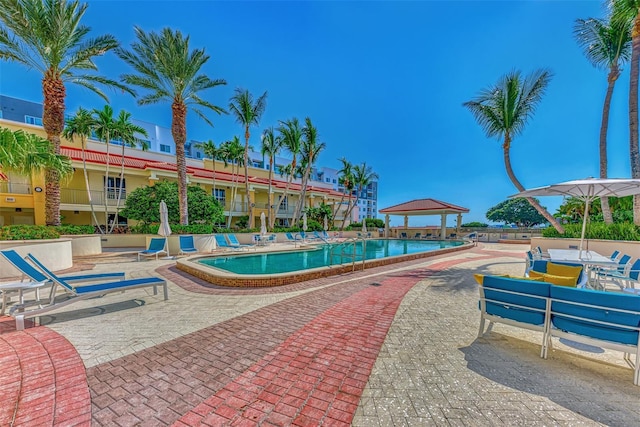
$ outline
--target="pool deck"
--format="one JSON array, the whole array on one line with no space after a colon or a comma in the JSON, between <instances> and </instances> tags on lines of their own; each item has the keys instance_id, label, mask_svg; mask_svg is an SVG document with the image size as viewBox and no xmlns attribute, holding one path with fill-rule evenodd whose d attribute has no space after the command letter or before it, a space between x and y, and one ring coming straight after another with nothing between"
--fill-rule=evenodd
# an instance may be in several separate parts
<instances>
[{"instance_id":1,"label":"pool deck","mask_svg":"<svg viewBox=\"0 0 640 427\"><path fill-rule=\"evenodd\" d=\"M135 260L131 255L114 255L93 260L95 272L121 270L129 277L162 276L170 283L168 302L145 288L76 303L42 318L43 325L16 332L12 318L0 317L0 425L191 426L283 426L562 425L636 425L640 419L640 388L632 384L632 370L623 362L622 353L555 340L548 360L539 359L540 334L497 324L492 332L478 339L477 287L472 274L523 274L526 245L481 244L470 250L273 288L257 289L223 289L177 271L174 260Z\"/></svg>"}]
</instances>

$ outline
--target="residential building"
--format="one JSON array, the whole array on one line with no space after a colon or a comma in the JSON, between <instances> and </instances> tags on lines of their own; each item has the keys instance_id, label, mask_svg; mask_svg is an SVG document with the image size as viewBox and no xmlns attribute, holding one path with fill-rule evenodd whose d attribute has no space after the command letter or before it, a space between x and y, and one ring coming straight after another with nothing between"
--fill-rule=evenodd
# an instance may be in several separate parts
<instances>
[{"instance_id":1,"label":"residential building","mask_svg":"<svg viewBox=\"0 0 640 427\"><path fill-rule=\"evenodd\" d=\"M123 147L118 141L111 141L108 158L106 152L107 144L91 137L86 143L85 155L92 203L100 225L113 221L126 225L127 219L118 216L119 210L124 206L126 195L136 188L153 184L159 180L177 180L177 171L175 161L175 145L169 128L138 120L132 119L134 123L144 128L148 134L144 139L149 147L147 151L136 148ZM215 161L215 177L212 159L204 159L204 153L197 146L198 141L189 140L186 145L188 183L202 187L224 205L226 217L231 217L233 224L237 218L248 214L243 169L237 177L232 174L231 165L226 166L220 161ZM253 204L254 224L263 212L268 216L270 208L276 224L289 224L299 199L300 179L294 179L282 205L277 203L284 195L287 179L279 174L280 169L291 161L281 157L276 158L271 195L268 190L269 162L259 153L251 152L250 156L249 179L249 203ZM45 224L44 203L44 178L41 173L30 177L20 176L10 171L1 171L0 176L0 225L21 224ZM82 162L82 148L79 140L70 141L63 138L61 152L72 160L74 174L61 184L61 212L64 224L92 224L92 220L88 194L85 186ZM46 138L42 125L42 108L41 104L0 95L0 126L14 130L21 129ZM333 184L311 179L303 206L317 206L323 203L335 206L344 196ZM352 222L345 218L346 205L338 210L335 225ZM238 195L231 201L231 190L236 185ZM123 188L118 206L118 195L121 184ZM124 176L120 176L121 165L124 165ZM109 176L105 178L108 159Z\"/></svg>"}]
</instances>

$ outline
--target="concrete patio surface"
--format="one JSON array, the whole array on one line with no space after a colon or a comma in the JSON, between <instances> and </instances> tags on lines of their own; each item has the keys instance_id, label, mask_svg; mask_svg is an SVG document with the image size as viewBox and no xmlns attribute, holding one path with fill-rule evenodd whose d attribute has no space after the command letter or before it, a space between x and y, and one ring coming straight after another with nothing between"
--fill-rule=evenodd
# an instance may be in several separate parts
<instances>
[{"instance_id":1,"label":"concrete patio surface","mask_svg":"<svg viewBox=\"0 0 640 427\"><path fill-rule=\"evenodd\" d=\"M151 289L134 290L76 303L40 318L41 325L22 332L12 331L12 319L5 317L0 324L0 391L5 397L0 402L0 425L112 425L116 426L163 425L252 425L271 426L294 425L414 426L433 425L637 425L640 421L640 388L632 384L632 372L620 353L556 339L547 361L539 357L540 334L499 324L479 339L478 289L472 274L523 274L527 245L484 244L465 251L276 288L260 289L232 289L216 287L177 271L172 260L135 260L135 256L114 254L91 260L94 272L125 271L130 278L156 275L169 281L169 301L153 295ZM32 372L41 373L34 381Z\"/></svg>"}]
</instances>

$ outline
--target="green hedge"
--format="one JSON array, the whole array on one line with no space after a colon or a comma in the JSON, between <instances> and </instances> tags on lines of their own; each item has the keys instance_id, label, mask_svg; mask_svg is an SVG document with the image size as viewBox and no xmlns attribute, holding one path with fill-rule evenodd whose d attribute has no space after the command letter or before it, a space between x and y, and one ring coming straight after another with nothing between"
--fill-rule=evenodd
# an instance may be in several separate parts
<instances>
[{"instance_id":1,"label":"green hedge","mask_svg":"<svg viewBox=\"0 0 640 427\"><path fill-rule=\"evenodd\" d=\"M31 240L52 239L56 239L61 236L56 227L29 225L12 225L10 226L4 226L0 227L0 240Z\"/></svg>"},{"instance_id":2,"label":"green hedge","mask_svg":"<svg viewBox=\"0 0 640 427\"><path fill-rule=\"evenodd\" d=\"M592 223L587 225L585 236L586 239L616 240L629 241L640 241L640 228L631 223L615 223L610 225L603 223ZM567 224L563 226L565 230L564 234L559 233L552 227L545 228L542 233L543 237L566 238L575 238L579 239L581 236L582 224Z\"/></svg>"},{"instance_id":3,"label":"green hedge","mask_svg":"<svg viewBox=\"0 0 640 427\"><path fill-rule=\"evenodd\" d=\"M56 228L61 235L74 235L95 234L95 227L91 225L61 225Z\"/></svg>"}]
</instances>

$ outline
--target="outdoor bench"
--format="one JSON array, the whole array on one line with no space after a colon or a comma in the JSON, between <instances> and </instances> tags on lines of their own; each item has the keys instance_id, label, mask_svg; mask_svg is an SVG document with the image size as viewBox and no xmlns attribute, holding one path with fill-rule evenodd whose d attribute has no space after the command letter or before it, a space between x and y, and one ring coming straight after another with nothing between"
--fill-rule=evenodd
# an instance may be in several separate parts
<instances>
[{"instance_id":1,"label":"outdoor bench","mask_svg":"<svg viewBox=\"0 0 640 427\"><path fill-rule=\"evenodd\" d=\"M490 321L488 331L494 323L502 323L531 330L542 332L541 357L546 358L552 337L559 337L586 344L594 345L623 352L625 359L631 363L630 354L635 354L634 369L634 385L640 385L640 296L553 285L548 283L496 276L484 276L479 290L481 315L479 337L483 335L485 320Z\"/></svg>"}]
</instances>

